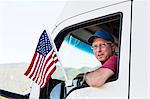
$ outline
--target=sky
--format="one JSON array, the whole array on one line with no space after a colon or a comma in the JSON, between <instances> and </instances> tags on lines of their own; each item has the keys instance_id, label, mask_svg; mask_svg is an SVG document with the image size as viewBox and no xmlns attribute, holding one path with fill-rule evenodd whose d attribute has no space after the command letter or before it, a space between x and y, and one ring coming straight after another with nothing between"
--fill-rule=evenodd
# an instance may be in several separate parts
<instances>
[{"instance_id":1,"label":"sky","mask_svg":"<svg viewBox=\"0 0 150 99\"><path fill-rule=\"evenodd\" d=\"M48 31L52 31L52 30L54 27L57 20L57 19L62 11L64 6L66 2L66 0L0 0L0 64L9 63L29 62L30 62L34 52L39 38L44 29L48 29Z\"/></svg>"}]
</instances>

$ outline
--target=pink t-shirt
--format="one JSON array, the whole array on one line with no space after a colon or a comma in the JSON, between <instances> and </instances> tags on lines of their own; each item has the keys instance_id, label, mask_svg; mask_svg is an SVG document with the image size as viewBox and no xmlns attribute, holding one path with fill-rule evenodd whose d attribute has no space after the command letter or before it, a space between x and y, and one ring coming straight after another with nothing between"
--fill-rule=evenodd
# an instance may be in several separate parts
<instances>
[{"instance_id":1,"label":"pink t-shirt","mask_svg":"<svg viewBox=\"0 0 150 99\"><path fill-rule=\"evenodd\" d=\"M111 70L115 73L116 71L117 66L118 56L116 55L114 55L110 57L100 68L107 68Z\"/></svg>"}]
</instances>

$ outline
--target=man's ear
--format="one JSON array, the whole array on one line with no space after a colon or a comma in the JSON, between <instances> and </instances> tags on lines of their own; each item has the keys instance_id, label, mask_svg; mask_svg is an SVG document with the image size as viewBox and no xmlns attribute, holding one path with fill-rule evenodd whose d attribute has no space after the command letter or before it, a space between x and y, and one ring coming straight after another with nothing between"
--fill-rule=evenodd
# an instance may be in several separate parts
<instances>
[{"instance_id":1,"label":"man's ear","mask_svg":"<svg viewBox=\"0 0 150 99\"><path fill-rule=\"evenodd\" d=\"M112 51L115 52L117 48L117 45L114 43L112 43Z\"/></svg>"}]
</instances>

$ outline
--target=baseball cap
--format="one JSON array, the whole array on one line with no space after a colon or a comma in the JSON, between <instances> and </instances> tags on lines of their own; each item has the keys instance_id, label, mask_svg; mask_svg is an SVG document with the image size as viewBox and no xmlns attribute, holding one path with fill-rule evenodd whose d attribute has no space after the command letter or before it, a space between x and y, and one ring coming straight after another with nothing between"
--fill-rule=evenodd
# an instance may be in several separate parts
<instances>
[{"instance_id":1,"label":"baseball cap","mask_svg":"<svg viewBox=\"0 0 150 99\"><path fill-rule=\"evenodd\" d=\"M110 34L106 31L102 29L97 31L96 31L94 35L91 36L88 40L88 41L90 44L94 42L92 41L96 38L101 38L109 41L114 42L114 39L111 34Z\"/></svg>"}]
</instances>

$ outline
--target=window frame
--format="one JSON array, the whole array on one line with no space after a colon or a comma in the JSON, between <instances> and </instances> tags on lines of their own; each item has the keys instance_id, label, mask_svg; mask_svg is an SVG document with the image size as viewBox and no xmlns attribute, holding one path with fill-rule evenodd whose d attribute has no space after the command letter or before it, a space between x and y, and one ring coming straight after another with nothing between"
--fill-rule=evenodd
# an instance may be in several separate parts
<instances>
[{"instance_id":1,"label":"window frame","mask_svg":"<svg viewBox=\"0 0 150 99\"><path fill-rule=\"evenodd\" d=\"M114 81L118 79L119 75L119 67L120 57L121 49L120 51L121 47L121 42L122 28L123 12L115 12L117 13L113 13L106 15L102 16L92 19L86 21L71 25L71 26L66 27L60 31L56 37L55 36L54 42L58 51L59 51L60 48L62 43L67 35L72 31L79 29L84 28L88 26L95 25L93 24L102 23L100 24L106 23L110 21L112 21L112 18L111 20L107 18L112 17L119 16L119 29L118 34L119 32L118 43L118 51L119 51L118 55L119 59L117 64L117 68L116 72L117 70L116 74L109 78L107 81L108 82ZM88 42L83 41L83 42L88 43ZM79 37L78 39L80 39Z\"/></svg>"}]
</instances>

